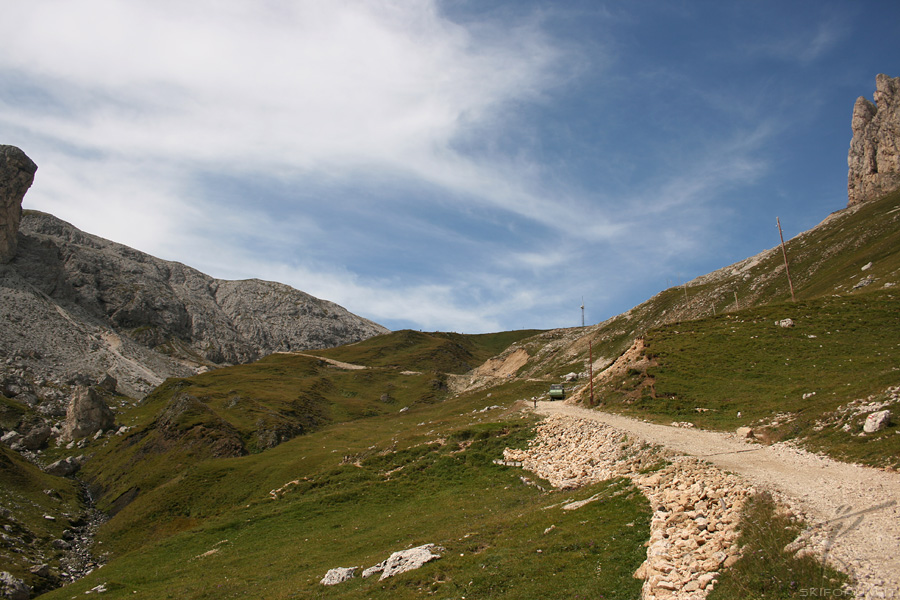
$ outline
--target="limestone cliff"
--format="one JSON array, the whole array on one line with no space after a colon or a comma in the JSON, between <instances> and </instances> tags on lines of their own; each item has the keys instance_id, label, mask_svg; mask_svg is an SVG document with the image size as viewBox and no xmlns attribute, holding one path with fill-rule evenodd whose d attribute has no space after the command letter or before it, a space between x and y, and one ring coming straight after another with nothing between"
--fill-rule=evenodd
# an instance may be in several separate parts
<instances>
[{"instance_id":1,"label":"limestone cliff","mask_svg":"<svg viewBox=\"0 0 900 600\"><path fill-rule=\"evenodd\" d=\"M875 104L860 96L855 103L851 123L853 135L848 156L848 206L868 201L900 188L900 78L892 78L880 73L876 78L876 90L874 94Z\"/></svg>"}]
</instances>

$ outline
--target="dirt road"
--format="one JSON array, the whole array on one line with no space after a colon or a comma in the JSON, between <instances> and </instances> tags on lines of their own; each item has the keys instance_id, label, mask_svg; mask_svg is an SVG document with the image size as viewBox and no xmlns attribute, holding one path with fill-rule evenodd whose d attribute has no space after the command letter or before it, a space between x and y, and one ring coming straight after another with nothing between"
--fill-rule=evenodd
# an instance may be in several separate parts
<instances>
[{"instance_id":1,"label":"dirt road","mask_svg":"<svg viewBox=\"0 0 900 600\"><path fill-rule=\"evenodd\" d=\"M779 492L814 525L810 531L812 543L826 549L830 560L857 580L857 597L867 599L888 598L900 600L900 474L839 462L780 444L768 446L739 439L731 434L651 424L620 416L556 402L538 402L537 411L542 414L562 414L601 422L638 437L649 443L661 445L682 454L701 458L724 470L741 475L757 487Z\"/></svg>"}]
</instances>

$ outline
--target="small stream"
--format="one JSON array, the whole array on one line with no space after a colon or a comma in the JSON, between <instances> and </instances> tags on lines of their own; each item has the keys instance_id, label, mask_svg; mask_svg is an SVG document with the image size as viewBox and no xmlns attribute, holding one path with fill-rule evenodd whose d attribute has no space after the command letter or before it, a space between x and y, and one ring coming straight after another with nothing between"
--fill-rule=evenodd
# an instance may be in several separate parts
<instances>
[{"instance_id":1,"label":"small stream","mask_svg":"<svg viewBox=\"0 0 900 600\"><path fill-rule=\"evenodd\" d=\"M77 523L63 533L63 539L69 547L63 547L64 555L60 560L60 578L63 585L73 582L84 577L105 563L105 555L95 556L93 551L96 532L102 524L108 520L108 516L96 507L96 500L88 485L84 481L75 478L80 486L85 507L85 512Z\"/></svg>"}]
</instances>

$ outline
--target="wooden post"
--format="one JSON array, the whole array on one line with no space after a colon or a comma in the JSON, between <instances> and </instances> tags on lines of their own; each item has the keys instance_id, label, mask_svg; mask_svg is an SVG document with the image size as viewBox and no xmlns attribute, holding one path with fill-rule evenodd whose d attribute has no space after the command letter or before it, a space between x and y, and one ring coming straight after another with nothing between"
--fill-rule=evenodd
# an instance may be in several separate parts
<instances>
[{"instance_id":1,"label":"wooden post","mask_svg":"<svg viewBox=\"0 0 900 600\"><path fill-rule=\"evenodd\" d=\"M790 288L791 294L792 302L796 302L795 297L794 290L788 264L788 260L786 252L785 243L784 244L782 229L780 223L780 219L776 216L776 220L779 231L785 266Z\"/></svg>"},{"instance_id":2,"label":"wooden post","mask_svg":"<svg viewBox=\"0 0 900 600\"><path fill-rule=\"evenodd\" d=\"M590 392L590 405L593 406L594 404L594 396L593 377L593 373L592 366L593 368L592 350L592 340L589 339L589 370Z\"/></svg>"}]
</instances>

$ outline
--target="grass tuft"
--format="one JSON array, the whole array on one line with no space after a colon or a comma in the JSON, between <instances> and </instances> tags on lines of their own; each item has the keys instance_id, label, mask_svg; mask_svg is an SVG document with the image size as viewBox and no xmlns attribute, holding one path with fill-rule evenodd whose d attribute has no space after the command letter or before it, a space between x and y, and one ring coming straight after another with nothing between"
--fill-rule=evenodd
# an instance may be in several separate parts
<instances>
[{"instance_id":1,"label":"grass tuft","mask_svg":"<svg viewBox=\"0 0 900 600\"><path fill-rule=\"evenodd\" d=\"M822 590L830 590L829 596L852 598L852 594L843 587L849 581L847 576L823 564L821 560L811 555L800 555L785 548L795 540L802 530L803 524L779 509L773 497L767 493L761 493L749 498L743 510L739 528L740 535L738 542L741 548L742 556L731 568L724 571L714 589L708 596L708 600L733 600L737 598L760 600L790 600L798 597L823 595Z\"/></svg>"}]
</instances>

